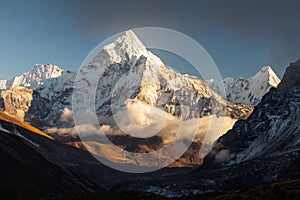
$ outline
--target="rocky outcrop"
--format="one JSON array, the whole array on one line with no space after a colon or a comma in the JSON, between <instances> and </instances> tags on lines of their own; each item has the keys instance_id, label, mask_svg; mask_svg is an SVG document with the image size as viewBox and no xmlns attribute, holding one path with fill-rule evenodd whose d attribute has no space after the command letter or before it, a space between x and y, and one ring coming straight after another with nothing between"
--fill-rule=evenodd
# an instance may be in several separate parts
<instances>
[{"instance_id":1,"label":"rocky outcrop","mask_svg":"<svg viewBox=\"0 0 300 200\"><path fill-rule=\"evenodd\" d=\"M5 90L1 92L1 97L3 98L4 104L4 111L10 115L17 118L18 119L23 121L25 116L25 113L28 112L28 111L31 106L33 90L31 89L19 86L15 86L10 90Z\"/></svg>"},{"instance_id":2,"label":"rocky outcrop","mask_svg":"<svg viewBox=\"0 0 300 200\"><path fill-rule=\"evenodd\" d=\"M278 87L278 89L283 90L288 90L294 87L300 87L300 60L296 61L298 62L291 63L289 67L287 68L285 73L283 77L283 80Z\"/></svg>"},{"instance_id":3,"label":"rocky outcrop","mask_svg":"<svg viewBox=\"0 0 300 200\"><path fill-rule=\"evenodd\" d=\"M3 111L4 111L5 107L4 102L4 100L1 96L0 98L0 110ZM0 90L0 95L2 92L2 90Z\"/></svg>"}]
</instances>

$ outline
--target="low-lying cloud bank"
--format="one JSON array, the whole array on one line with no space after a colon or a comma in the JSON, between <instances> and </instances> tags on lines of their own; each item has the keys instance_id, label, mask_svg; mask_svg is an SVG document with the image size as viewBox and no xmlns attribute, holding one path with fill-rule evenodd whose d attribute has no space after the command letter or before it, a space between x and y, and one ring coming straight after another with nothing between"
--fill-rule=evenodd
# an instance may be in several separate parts
<instances>
[{"instance_id":1,"label":"low-lying cloud bank","mask_svg":"<svg viewBox=\"0 0 300 200\"><path fill-rule=\"evenodd\" d=\"M127 105L126 109L118 112L113 118L98 117L97 123L88 120L93 118L94 113L86 113L79 115L79 120L84 122L81 124L76 124L75 126L66 128L56 127L48 128L45 132L52 134L57 134L60 136L68 136L84 138L96 135L100 136L129 135L133 137L148 138L154 136L162 137L165 144L171 142L175 139L183 139L190 138L195 142L203 142L207 144L211 144L219 137L230 129L231 129L236 120L229 117L218 117L214 115L182 121L178 118L157 108L149 106L149 105L143 102L135 100L130 100ZM74 121L73 116L73 111L67 108L65 108L60 118L61 123L62 122L70 123Z\"/></svg>"}]
</instances>

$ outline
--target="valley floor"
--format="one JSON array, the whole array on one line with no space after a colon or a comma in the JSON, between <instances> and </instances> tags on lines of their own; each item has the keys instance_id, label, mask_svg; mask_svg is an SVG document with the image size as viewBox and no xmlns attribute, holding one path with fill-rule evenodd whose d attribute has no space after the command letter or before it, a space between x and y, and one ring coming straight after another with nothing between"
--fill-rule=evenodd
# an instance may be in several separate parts
<instances>
[{"instance_id":1,"label":"valley floor","mask_svg":"<svg viewBox=\"0 0 300 200\"><path fill-rule=\"evenodd\" d=\"M225 200L234 199L238 200L243 199L251 200L252 199L277 200L296 200L300 199L300 179L293 180L280 182L266 183L262 184L252 187L244 188L238 191L218 193L214 193L192 196L183 197L179 198L174 198L174 200L178 200L182 199L187 200ZM134 199L139 200L146 200L144 199L153 200L166 200L170 198L168 198L159 196L154 194L138 192L101 192L95 194L77 197L67 197L66 200L96 200L100 199L119 200L119 199L128 200Z\"/></svg>"}]
</instances>

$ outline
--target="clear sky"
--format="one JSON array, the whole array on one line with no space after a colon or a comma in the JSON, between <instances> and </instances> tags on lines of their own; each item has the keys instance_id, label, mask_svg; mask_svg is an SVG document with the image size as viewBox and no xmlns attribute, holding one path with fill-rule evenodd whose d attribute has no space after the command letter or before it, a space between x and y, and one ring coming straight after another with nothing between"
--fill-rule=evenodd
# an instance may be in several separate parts
<instances>
[{"instance_id":1,"label":"clear sky","mask_svg":"<svg viewBox=\"0 0 300 200\"><path fill-rule=\"evenodd\" d=\"M300 58L300 1L254 0L249 1L237 0L210 0L205 1L197 0L184 0L180 1L170 0L122 0L118 1L114 0L105 1L99 0L25 0L0 0L0 64L1 70L0 79L6 79L30 70L37 63L53 63L64 69L77 70L85 57L96 45L108 37L119 32L138 27L155 26L170 28L185 33L200 43L213 58L220 70L223 77L229 76L234 77L247 77L252 75L265 65L270 65L278 75L282 76L285 68L288 64ZM166 64L172 65L172 61Z\"/></svg>"}]
</instances>

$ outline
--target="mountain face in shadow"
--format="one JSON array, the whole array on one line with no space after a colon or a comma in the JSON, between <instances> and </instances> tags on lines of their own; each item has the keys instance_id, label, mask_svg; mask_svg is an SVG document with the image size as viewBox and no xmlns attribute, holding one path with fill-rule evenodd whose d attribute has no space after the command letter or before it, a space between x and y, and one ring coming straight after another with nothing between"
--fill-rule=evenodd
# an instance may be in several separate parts
<instances>
[{"instance_id":1,"label":"mountain face in shadow","mask_svg":"<svg viewBox=\"0 0 300 200\"><path fill-rule=\"evenodd\" d=\"M251 116L246 120L239 120L229 132L218 139L212 150L207 156L204 162L204 166L217 166L224 165L229 166L245 162L260 160L281 160L281 162L275 165L280 168L280 166L285 167L295 161L299 156L300 141L299 137L300 133L300 84L298 83L300 70L300 61L297 61L288 67L282 81L279 85L277 89L271 89L271 91L264 96L262 102L257 106L255 108ZM275 175L281 171L276 171L275 168L271 171Z\"/></svg>"}]
</instances>

